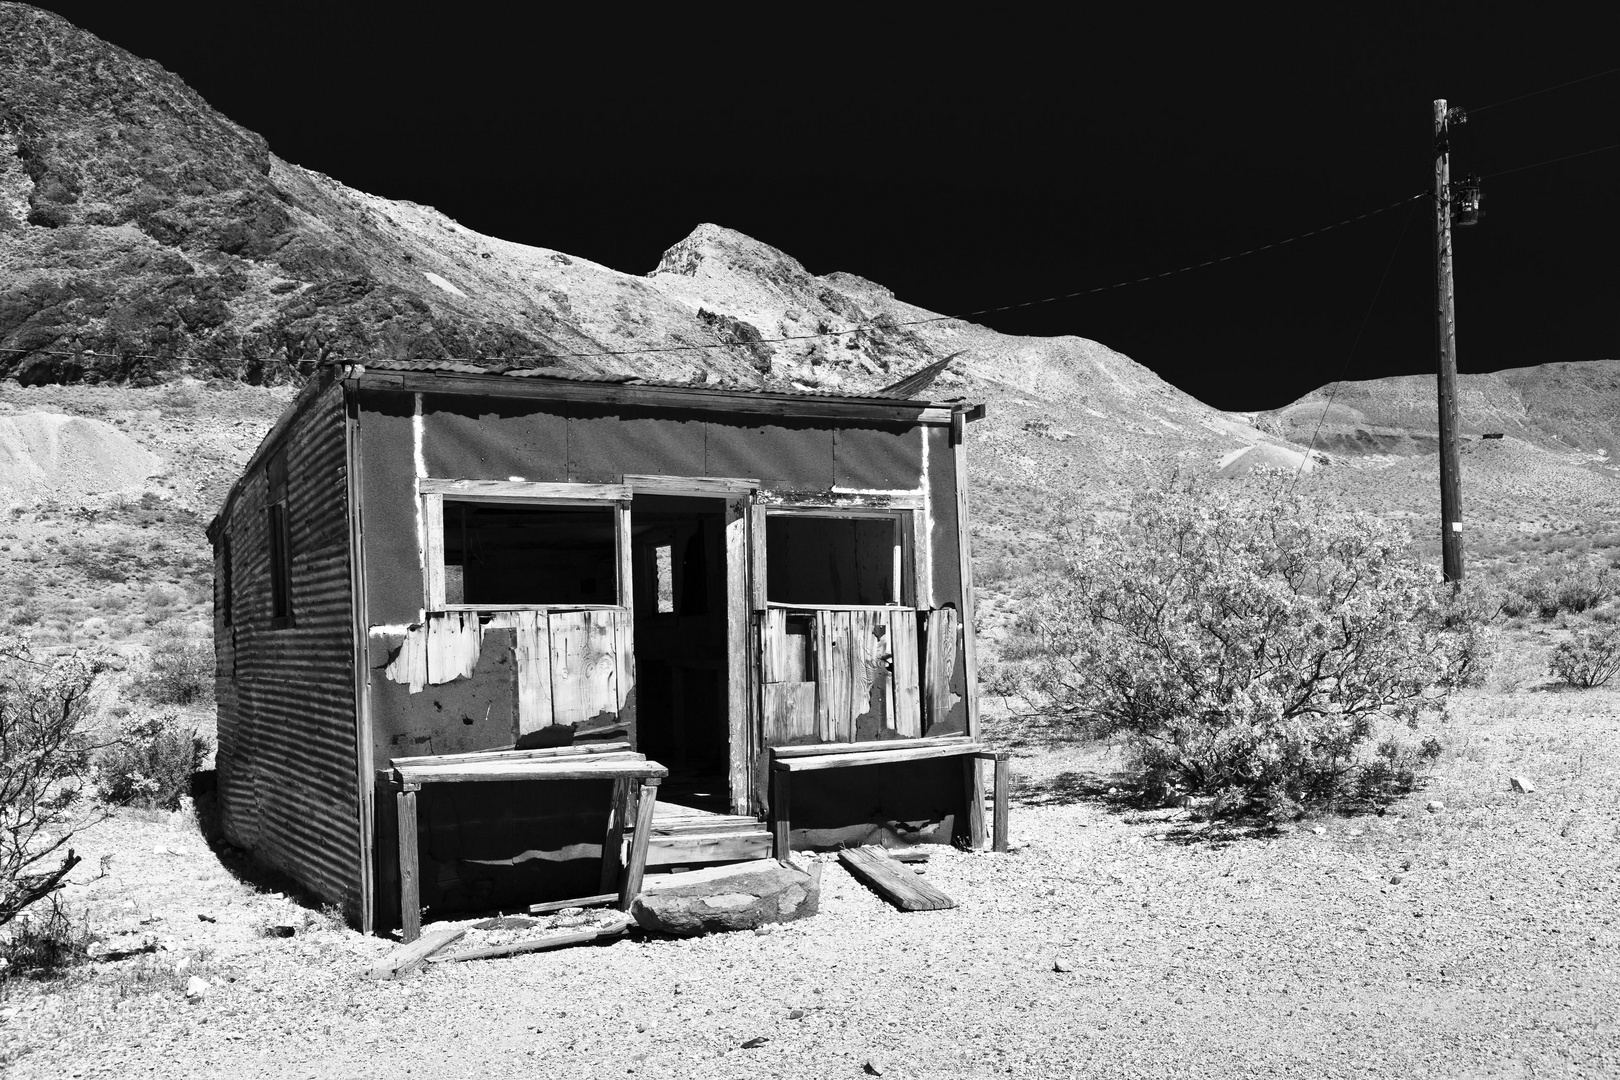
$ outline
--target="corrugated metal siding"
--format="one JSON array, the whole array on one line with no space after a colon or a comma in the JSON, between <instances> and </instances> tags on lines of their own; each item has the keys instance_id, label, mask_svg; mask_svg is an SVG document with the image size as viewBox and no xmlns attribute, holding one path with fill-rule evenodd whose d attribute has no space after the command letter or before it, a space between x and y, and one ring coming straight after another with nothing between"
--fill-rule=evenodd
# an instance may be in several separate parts
<instances>
[{"instance_id":1,"label":"corrugated metal siding","mask_svg":"<svg viewBox=\"0 0 1620 1080\"><path fill-rule=\"evenodd\" d=\"M232 840L289 874L323 898L360 910L361 880L350 565L343 389L333 384L295 424L286 438L287 508L290 535L292 627L272 630L265 471L261 468L245 482L225 524L233 538L235 677L220 710L219 779L225 830Z\"/></svg>"}]
</instances>

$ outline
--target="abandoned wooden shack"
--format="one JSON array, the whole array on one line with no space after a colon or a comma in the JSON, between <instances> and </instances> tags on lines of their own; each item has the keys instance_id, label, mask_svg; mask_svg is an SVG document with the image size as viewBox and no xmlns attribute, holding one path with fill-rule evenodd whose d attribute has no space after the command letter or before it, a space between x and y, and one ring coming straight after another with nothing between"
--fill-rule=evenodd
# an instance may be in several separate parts
<instances>
[{"instance_id":1,"label":"abandoned wooden shack","mask_svg":"<svg viewBox=\"0 0 1620 1080\"><path fill-rule=\"evenodd\" d=\"M690 866L852 844L983 843L984 820L963 463L964 428L983 408L885 397L739 391L437 362L382 362L328 369L303 389L260 445L207 530L215 551L219 794L224 834L373 930L417 927L418 904L435 915L634 890L643 867Z\"/></svg>"}]
</instances>

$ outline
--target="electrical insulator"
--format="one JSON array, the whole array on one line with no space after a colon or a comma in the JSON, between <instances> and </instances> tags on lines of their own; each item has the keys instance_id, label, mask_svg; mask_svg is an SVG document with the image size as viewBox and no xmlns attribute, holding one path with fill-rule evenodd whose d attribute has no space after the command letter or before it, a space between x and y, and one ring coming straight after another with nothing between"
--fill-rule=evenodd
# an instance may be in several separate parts
<instances>
[{"instance_id":1,"label":"electrical insulator","mask_svg":"<svg viewBox=\"0 0 1620 1080\"><path fill-rule=\"evenodd\" d=\"M1483 213L1482 206L1483 197L1479 178L1471 176L1452 184L1451 200L1452 224L1456 227L1467 227L1476 225Z\"/></svg>"}]
</instances>

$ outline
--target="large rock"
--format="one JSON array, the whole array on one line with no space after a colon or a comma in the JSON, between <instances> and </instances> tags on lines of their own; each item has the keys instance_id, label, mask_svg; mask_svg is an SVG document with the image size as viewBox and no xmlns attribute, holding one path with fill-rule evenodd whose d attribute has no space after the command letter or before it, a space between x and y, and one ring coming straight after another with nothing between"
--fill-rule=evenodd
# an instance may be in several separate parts
<instances>
[{"instance_id":1,"label":"large rock","mask_svg":"<svg viewBox=\"0 0 1620 1080\"><path fill-rule=\"evenodd\" d=\"M807 872L770 860L720 866L648 880L646 888L632 904L631 915L643 929L678 936L695 936L713 932L753 929L765 924L787 922L815 915L819 906L820 864L813 864Z\"/></svg>"}]
</instances>

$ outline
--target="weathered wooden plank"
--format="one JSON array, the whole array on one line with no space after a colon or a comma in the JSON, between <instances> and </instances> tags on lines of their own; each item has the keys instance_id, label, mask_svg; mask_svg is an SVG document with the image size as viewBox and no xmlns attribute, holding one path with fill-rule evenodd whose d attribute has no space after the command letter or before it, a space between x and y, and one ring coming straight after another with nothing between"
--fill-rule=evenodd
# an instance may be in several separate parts
<instances>
[{"instance_id":1,"label":"weathered wooden plank","mask_svg":"<svg viewBox=\"0 0 1620 1080\"><path fill-rule=\"evenodd\" d=\"M865 753L871 751L895 752L910 749L940 747L954 747L959 752L983 751L983 747L962 735L956 735L909 740L903 743L892 740L879 740L840 744L809 745L773 748L772 754L776 759L790 759L814 756L830 756Z\"/></svg>"},{"instance_id":2,"label":"weathered wooden plank","mask_svg":"<svg viewBox=\"0 0 1620 1080\"><path fill-rule=\"evenodd\" d=\"M1007 853L1009 845L1009 825L1008 818L1009 808L1010 764L1006 752L997 752L994 762L993 851Z\"/></svg>"},{"instance_id":3,"label":"weathered wooden plank","mask_svg":"<svg viewBox=\"0 0 1620 1080\"><path fill-rule=\"evenodd\" d=\"M572 899L537 903L529 906L528 914L543 914L575 907L583 908L604 906L616 903L620 897L617 891L613 892Z\"/></svg>"},{"instance_id":4,"label":"weathered wooden plank","mask_svg":"<svg viewBox=\"0 0 1620 1080\"><path fill-rule=\"evenodd\" d=\"M768 858L772 855L773 837L757 824L755 830L748 833L725 832L671 836L657 835L651 841L646 863L650 867L675 866L690 866Z\"/></svg>"},{"instance_id":5,"label":"weathered wooden plank","mask_svg":"<svg viewBox=\"0 0 1620 1080\"><path fill-rule=\"evenodd\" d=\"M968 827L971 849L976 851L984 846L985 830L982 779L980 775L980 759L975 755L963 759L963 773L966 803L968 812Z\"/></svg>"},{"instance_id":6,"label":"weathered wooden plank","mask_svg":"<svg viewBox=\"0 0 1620 1080\"><path fill-rule=\"evenodd\" d=\"M583 611L552 614L550 620L553 724L577 725L603 714L617 715L616 669L618 664L617 611Z\"/></svg>"},{"instance_id":7,"label":"weathered wooden plank","mask_svg":"<svg viewBox=\"0 0 1620 1080\"><path fill-rule=\"evenodd\" d=\"M628 726L630 737L634 740L636 736L634 721L634 691L636 672L634 657L634 623L632 611L628 608L613 613L612 641L614 664L613 686L614 690L615 715Z\"/></svg>"},{"instance_id":8,"label":"weathered wooden plank","mask_svg":"<svg viewBox=\"0 0 1620 1080\"><path fill-rule=\"evenodd\" d=\"M729 743L728 782L732 808L741 811L749 810L754 732L749 656L750 652L748 612L749 530L746 499L738 497L727 500L724 520L726 589L727 711Z\"/></svg>"},{"instance_id":9,"label":"weathered wooden plank","mask_svg":"<svg viewBox=\"0 0 1620 1080\"><path fill-rule=\"evenodd\" d=\"M786 611L778 609L764 611L761 616L762 663L763 678L766 683L805 681L804 672L795 670L796 665L789 651L794 643L788 641L788 620Z\"/></svg>"},{"instance_id":10,"label":"weathered wooden plank","mask_svg":"<svg viewBox=\"0 0 1620 1080\"><path fill-rule=\"evenodd\" d=\"M488 751L454 754L417 756L393 758L390 764L395 768L407 768L430 765L448 765L500 761L510 762L587 755L595 757L614 756L644 760L644 755L633 752L628 742L617 741L521 750Z\"/></svg>"},{"instance_id":11,"label":"weathered wooden plank","mask_svg":"<svg viewBox=\"0 0 1620 1080\"><path fill-rule=\"evenodd\" d=\"M854 740L854 718L865 710L865 690L870 685L862 643L857 642L853 624L854 612L822 610L815 614L818 700L818 734L823 742L850 742Z\"/></svg>"},{"instance_id":12,"label":"weathered wooden plank","mask_svg":"<svg viewBox=\"0 0 1620 1080\"><path fill-rule=\"evenodd\" d=\"M396 793L398 855L402 940L408 943L416 940L420 933L420 902L417 803L417 793L413 790L401 790Z\"/></svg>"},{"instance_id":13,"label":"weathered wooden plank","mask_svg":"<svg viewBox=\"0 0 1620 1080\"><path fill-rule=\"evenodd\" d=\"M632 490L624 485L432 478L424 478L419 481L420 490L425 494L483 500L515 499L530 500L542 499L551 502L580 502L625 501L632 497Z\"/></svg>"},{"instance_id":14,"label":"weathered wooden plank","mask_svg":"<svg viewBox=\"0 0 1620 1080\"><path fill-rule=\"evenodd\" d=\"M847 741L853 741L862 729L880 730L891 727L893 713L892 684L889 653L892 643L888 634L888 609L883 610L847 613L849 624L851 682L851 730Z\"/></svg>"},{"instance_id":15,"label":"weathered wooden plank","mask_svg":"<svg viewBox=\"0 0 1620 1080\"><path fill-rule=\"evenodd\" d=\"M977 744L969 743L952 746L919 746L912 740L903 741L895 740L890 745L894 748L856 753L832 754L777 759L774 765L776 771L803 772L877 764L885 764L956 757L974 753L981 748Z\"/></svg>"},{"instance_id":16,"label":"weathered wooden plank","mask_svg":"<svg viewBox=\"0 0 1620 1080\"><path fill-rule=\"evenodd\" d=\"M896 610L889 614L889 629L891 640L891 660L893 673L894 729L897 735L906 738L916 738L922 735L922 713L919 670L919 655L917 625L917 612L913 610Z\"/></svg>"},{"instance_id":17,"label":"weathered wooden plank","mask_svg":"<svg viewBox=\"0 0 1620 1080\"><path fill-rule=\"evenodd\" d=\"M424 611L441 610L445 602L445 565L443 523L443 496L424 492L421 496L424 588Z\"/></svg>"},{"instance_id":18,"label":"weathered wooden plank","mask_svg":"<svg viewBox=\"0 0 1620 1080\"><path fill-rule=\"evenodd\" d=\"M635 474L623 474L623 483L637 493L694 496L725 497L745 494L760 487L759 479L723 477L693 477Z\"/></svg>"},{"instance_id":19,"label":"weathered wooden plank","mask_svg":"<svg viewBox=\"0 0 1620 1080\"><path fill-rule=\"evenodd\" d=\"M499 945L462 950L429 957L429 963L442 963L502 957L587 943L623 934L630 925L630 919L622 919L606 926L571 933L552 935Z\"/></svg>"},{"instance_id":20,"label":"weathered wooden plank","mask_svg":"<svg viewBox=\"0 0 1620 1080\"><path fill-rule=\"evenodd\" d=\"M662 777L667 775L667 769L659 763L648 761L635 754L635 760L620 759L617 755L608 755L609 759L593 758L587 761L559 760L474 762L445 766L411 766L395 770L396 779L407 784L458 782L526 780L612 779L624 776L639 778L649 776Z\"/></svg>"},{"instance_id":21,"label":"weathered wooden plank","mask_svg":"<svg viewBox=\"0 0 1620 1080\"><path fill-rule=\"evenodd\" d=\"M956 515L961 588L961 628L963 643L968 734L975 739L980 735L975 626L975 602L970 544L968 474L965 452L965 426L968 410L955 410L952 417L957 511Z\"/></svg>"},{"instance_id":22,"label":"weathered wooden plank","mask_svg":"<svg viewBox=\"0 0 1620 1080\"><path fill-rule=\"evenodd\" d=\"M792 682L788 683L767 683L762 688L763 710L763 734L765 746L771 747L811 742L817 740L817 687L815 682Z\"/></svg>"},{"instance_id":23,"label":"weathered wooden plank","mask_svg":"<svg viewBox=\"0 0 1620 1080\"><path fill-rule=\"evenodd\" d=\"M472 675L480 656L482 641L482 626L476 613L464 612L430 613L426 625L427 682L431 685L439 685Z\"/></svg>"},{"instance_id":24,"label":"weathered wooden plank","mask_svg":"<svg viewBox=\"0 0 1620 1080\"><path fill-rule=\"evenodd\" d=\"M924 658L922 696L925 731L946 720L957 699L950 687L955 668L958 643L959 621L956 609L947 607L932 610L927 615L925 631L926 654Z\"/></svg>"},{"instance_id":25,"label":"weathered wooden plank","mask_svg":"<svg viewBox=\"0 0 1620 1080\"><path fill-rule=\"evenodd\" d=\"M409 974L441 949L465 936L467 929L463 927L434 930L394 950L360 973L362 978L370 980L397 979Z\"/></svg>"},{"instance_id":26,"label":"weathered wooden plank","mask_svg":"<svg viewBox=\"0 0 1620 1080\"><path fill-rule=\"evenodd\" d=\"M523 736L553 724L550 624L548 615L544 612L524 611L512 613L508 620L515 630L518 701L517 736Z\"/></svg>"},{"instance_id":27,"label":"weathered wooden plank","mask_svg":"<svg viewBox=\"0 0 1620 1080\"><path fill-rule=\"evenodd\" d=\"M791 804L791 776L786 770L775 769L771 777L771 808L773 839L773 856L785 864L791 856L791 835L790 826Z\"/></svg>"},{"instance_id":28,"label":"weathered wooden plank","mask_svg":"<svg viewBox=\"0 0 1620 1080\"><path fill-rule=\"evenodd\" d=\"M956 907L955 901L942 891L904 865L892 859L880 848L868 845L857 849L847 849L839 852L839 859L850 873L884 899L903 911L945 910Z\"/></svg>"},{"instance_id":29,"label":"weathered wooden plank","mask_svg":"<svg viewBox=\"0 0 1620 1080\"><path fill-rule=\"evenodd\" d=\"M628 911L633 900L641 890L656 807L659 779L655 777L644 780L639 789L639 803L636 823L632 837L627 865L620 887L619 906L621 910Z\"/></svg>"}]
</instances>

